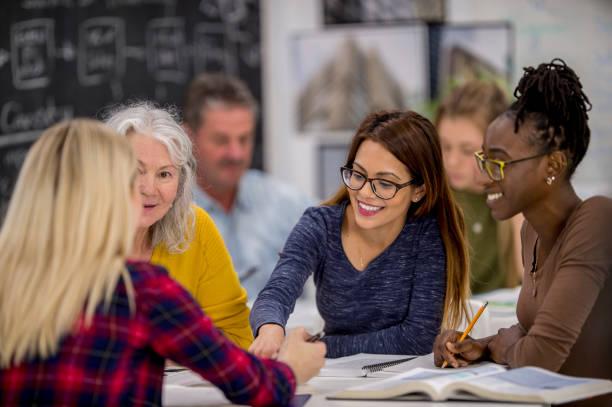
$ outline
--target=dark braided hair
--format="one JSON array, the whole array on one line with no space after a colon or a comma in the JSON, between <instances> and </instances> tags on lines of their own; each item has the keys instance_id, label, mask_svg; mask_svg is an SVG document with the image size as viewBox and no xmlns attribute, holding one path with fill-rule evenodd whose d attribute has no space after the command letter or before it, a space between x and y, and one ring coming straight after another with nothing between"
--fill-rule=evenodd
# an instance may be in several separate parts
<instances>
[{"instance_id":1,"label":"dark braided hair","mask_svg":"<svg viewBox=\"0 0 612 407\"><path fill-rule=\"evenodd\" d=\"M592 106L588 98L584 93L578 76L562 59L556 58L549 63L540 64L537 68L530 67L524 68L524 74L515 90L513 95L518 99L510 106L509 113L514 117L515 133L525 121L532 121L536 130L532 137L532 141L542 147L542 152L551 152L555 150L565 150L568 155L568 178L572 175L586 153L590 139L590 130L588 124L588 112Z\"/></svg>"}]
</instances>

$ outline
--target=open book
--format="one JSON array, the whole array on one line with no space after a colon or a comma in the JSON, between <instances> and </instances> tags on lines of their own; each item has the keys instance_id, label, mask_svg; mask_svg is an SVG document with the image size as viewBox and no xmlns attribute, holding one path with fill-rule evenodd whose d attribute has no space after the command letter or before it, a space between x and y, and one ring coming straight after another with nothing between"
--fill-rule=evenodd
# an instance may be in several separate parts
<instances>
[{"instance_id":1,"label":"open book","mask_svg":"<svg viewBox=\"0 0 612 407\"><path fill-rule=\"evenodd\" d=\"M417 356L401 355L385 355L361 353L354 355L333 359L326 359L325 365L320 371L319 376L326 377L366 377L376 372L380 372L387 368L415 359Z\"/></svg>"},{"instance_id":2,"label":"open book","mask_svg":"<svg viewBox=\"0 0 612 407\"><path fill-rule=\"evenodd\" d=\"M329 396L330 399L404 399L419 398L437 401L455 399L476 399L500 401L525 402L559 404L612 392L612 381L608 380L573 377L550 372L536 367L526 367L508 370L502 366L494 364L483 364L475 368L453 369L431 369L419 368L376 382L353 387Z\"/></svg>"}]
</instances>

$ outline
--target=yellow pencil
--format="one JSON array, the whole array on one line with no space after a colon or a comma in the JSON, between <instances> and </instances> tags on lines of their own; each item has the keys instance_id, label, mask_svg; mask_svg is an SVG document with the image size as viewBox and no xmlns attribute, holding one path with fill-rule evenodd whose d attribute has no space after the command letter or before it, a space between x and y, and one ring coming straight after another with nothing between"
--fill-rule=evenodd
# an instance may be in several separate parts
<instances>
[{"instance_id":1,"label":"yellow pencil","mask_svg":"<svg viewBox=\"0 0 612 407\"><path fill-rule=\"evenodd\" d=\"M463 333L458 342L462 342L467 336L471 331L475 324L478 320L484 311L488 304L488 301L481 306L472 320L466 329ZM444 361L442 368L444 368L448 365L448 361Z\"/></svg>"}]
</instances>

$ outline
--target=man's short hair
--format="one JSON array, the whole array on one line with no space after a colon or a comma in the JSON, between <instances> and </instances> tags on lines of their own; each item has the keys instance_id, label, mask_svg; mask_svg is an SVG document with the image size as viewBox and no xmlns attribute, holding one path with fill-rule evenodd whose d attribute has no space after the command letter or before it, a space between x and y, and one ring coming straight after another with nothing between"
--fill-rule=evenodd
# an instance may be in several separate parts
<instances>
[{"instance_id":1,"label":"man's short hair","mask_svg":"<svg viewBox=\"0 0 612 407\"><path fill-rule=\"evenodd\" d=\"M241 80L232 76L220 73L202 73L192 80L187 89L184 100L184 122L193 130L198 129L202 124L202 116L201 114L203 109L217 106L240 107L244 107L250 109L256 116L258 111L258 104L246 84Z\"/></svg>"}]
</instances>

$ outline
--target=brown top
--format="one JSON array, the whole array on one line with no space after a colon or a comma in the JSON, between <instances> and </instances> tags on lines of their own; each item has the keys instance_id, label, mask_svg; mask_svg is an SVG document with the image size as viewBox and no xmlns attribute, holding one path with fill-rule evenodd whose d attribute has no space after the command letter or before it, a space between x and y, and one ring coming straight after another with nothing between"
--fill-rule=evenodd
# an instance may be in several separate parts
<instances>
[{"instance_id":1,"label":"brown top","mask_svg":"<svg viewBox=\"0 0 612 407\"><path fill-rule=\"evenodd\" d=\"M525 221L522 232L524 273L523 286L518 300L517 313L519 322L526 334L511 347L506 355L509 365L515 367L528 365L537 366L569 375L612 379L612 199L601 197L593 197L582 202L570 216L544 263L539 265L534 275L530 274L537 236L531 226Z\"/></svg>"}]
</instances>

